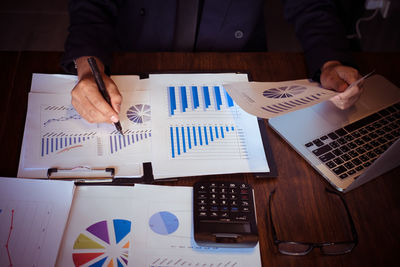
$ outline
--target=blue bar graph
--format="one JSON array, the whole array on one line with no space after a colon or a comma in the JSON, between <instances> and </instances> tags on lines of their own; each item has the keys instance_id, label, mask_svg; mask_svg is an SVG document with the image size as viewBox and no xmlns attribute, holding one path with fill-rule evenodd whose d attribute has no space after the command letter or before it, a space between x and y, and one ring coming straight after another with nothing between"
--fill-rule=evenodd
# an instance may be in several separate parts
<instances>
[{"instance_id":1,"label":"blue bar graph","mask_svg":"<svg viewBox=\"0 0 400 267\"><path fill-rule=\"evenodd\" d=\"M174 144L173 131L173 127L170 127L170 132L171 146L172 158L176 157L175 156Z\"/></svg>"},{"instance_id":2,"label":"blue bar graph","mask_svg":"<svg viewBox=\"0 0 400 267\"><path fill-rule=\"evenodd\" d=\"M197 142L196 137L195 127L193 125L192 131L193 129L193 135L194 145L197 146Z\"/></svg>"},{"instance_id":3,"label":"blue bar graph","mask_svg":"<svg viewBox=\"0 0 400 267\"><path fill-rule=\"evenodd\" d=\"M177 126L176 129L176 133L177 147L177 154L180 155L180 148L179 135L179 131Z\"/></svg>"},{"instance_id":4,"label":"blue bar graph","mask_svg":"<svg viewBox=\"0 0 400 267\"><path fill-rule=\"evenodd\" d=\"M202 127L198 126L199 141L200 146L202 146L202 139L201 128Z\"/></svg>"},{"instance_id":5,"label":"blue bar graph","mask_svg":"<svg viewBox=\"0 0 400 267\"><path fill-rule=\"evenodd\" d=\"M112 154L117 153L117 152L136 144L137 143L141 141L144 141L152 136L150 130L141 130L135 131L129 130L123 135L121 135L117 132L110 134L109 140L110 146L109 146L111 155Z\"/></svg>"},{"instance_id":6,"label":"blue bar graph","mask_svg":"<svg viewBox=\"0 0 400 267\"><path fill-rule=\"evenodd\" d=\"M176 109L176 103L175 92L175 88L172 86L170 86L169 89L169 98L170 114L171 116L175 114L174 113Z\"/></svg>"},{"instance_id":7,"label":"blue bar graph","mask_svg":"<svg viewBox=\"0 0 400 267\"><path fill-rule=\"evenodd\" d=\"M204 105L206 109L211 105L210 97L208 88L207 86L203 86L203 91L204 101Z\"/></svg>"},{"instance_id":8,"label":"blue bar graph","mask_svg":"<svg viewBox=\"0 0 400 267\"><path fill-rule=\"evenodd\" d=\"M191 149L192 148L191 143L190 129L188 126L187 129L188 143L189 149Z\"/></svg>"},{"instance_id":9,"label":"blue bar graph","mask_svg":"<svg viewBox=\"0 0 400 267\"><path fill-rule=\"evenodd\" d=\"M186 149L185 134L184 127L181 127L182 139L183 153L186 153Z\"/></svg>"},{"instance_id":10,"label":"blue bar graph","mask_svg":"<svg viewBox=\"0 0 400 267\"><path fill-rule=\"evenodd\" d=\"M226 90L223 91L225 91L225 95L228 105L228 107L233 107L234 105L233 99L230 97Z\"/></svg>"},{"instance_id":11,"label":"blue bar graph","mask_svg":"<svg viewBox=\"0 0 400 267\"><path fill-rule=\"evenodd\" d=\"M185 86L181 86L180 89L181 100L182 106L181 105L182 112L185 112L188 107L187 96L186 92L186 88Z\"/></svg>"},{"instance_id":12,"label":"blue bar graph","mask_svg":"<svg viewBox=\"0 0 400 267\"><path fill-rule=\"evenodd\" d=\"M192 97L193 105L193 109L195 109L199 107L199 100L197 86L193 86L191 87L192 91Z\"/></svg>"},{"instance_id":13,"label":"blue bar graph","mask_svg":"<svg viewBox=\"0 0 400 267\"><path fill-rule=\"evenodd\" d=\"M221 107L222 103L220 91L219 86L214 86L214 92L215 96L216 108L217 110L221 110Z\"/></svg>"},{"instance_id":14,"label":"blue bar graph","mask_svg":"<svg viewBox=\"0 0 400 267\"><path fill-rule=\"evenodd\" d=\"M186 126L180 125L178 126L169 126L170 141L171 149L171 157L176 158L184 155L191 151L197 151L193 153L207 153L207 150L195 150L198 144L204 148L218 141L219 142L226 140L227 135L228 131L230 137L228 145L230 145L232 141L232 137L236 138L236 134L233 134L236 130L234 126L230 125L208 125ZM217 145L218 149L224 149L221 145ZM214 151L215 147L214 148L209 151Z\"/></svg>"},{"instance_id":15,"label":"blue bar graph","mask_svg":"<svg viewBox=\"0 0 400 267\"><path fill-rule=\"evenodd\" d=\"M235 106L233 100L222 86L218 85L207 86L205 85L198 86L194 85L189 85L187 86L170 86L166 87L169 116L177 116L190 113L195 111L199 112L201 107L202 112L224 112ZM201 116L201 112L197 114Z\"/></svg>"},{"instance_id":16,"label":"blue bar graph","mask_svg":"<svg viewBox=\"0 0 400 267\"><path fill-rule=\"evenodd\" d=\"M203 127L204 131L205 144L208 145L208 139L206 126Z\"/></svg>"},{"instance_id":17,"label":"blue bar graph","mask_svg":"<svg viewBox=\"0 0 400 267\"><path fill-rule=\"evenodd\" d=\"M91 139L91 136L82 137L80 136L64 136L64 134L60 134L50 133L51 134L46 134L42 137L40 142L41 148L41 156L43 157L47 155L49 155L53 153L59 153L68 151L72 148L71 145L74 148L81 146L80 144L86 141Z\"/></svg>"}]
</instances>

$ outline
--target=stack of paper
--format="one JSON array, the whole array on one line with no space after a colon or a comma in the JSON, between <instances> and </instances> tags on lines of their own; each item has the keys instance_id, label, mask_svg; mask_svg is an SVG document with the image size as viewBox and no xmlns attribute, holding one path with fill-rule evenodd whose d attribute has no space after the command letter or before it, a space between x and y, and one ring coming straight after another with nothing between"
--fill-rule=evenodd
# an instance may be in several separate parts
<instances>
[{"instance_id":1,"label":"stack of paper","mask_svg":"<svg viewBox=\"0 0 400 267\"><path fill-rule=\"evenodd\" d=\"M268 172L269 168L265 155L256 117L245 112L235 103L222 86L223 83L247 81L247 76L242 74L209 74L151 75L149 79L140 80L138 76L112 76L123 97L123 103L121 107L120 120L125 135L120 135L111 124L89 124L72 108L70 93L77 81L76 76L35 74L33 77L21 154L18 176L23 177L41 178L46 177L48 168L69 169L96 169L115 168L116 177L142 177L142 162L152 162L154 178L162 178L229 173Z\"/></svg>"}]
</instances>

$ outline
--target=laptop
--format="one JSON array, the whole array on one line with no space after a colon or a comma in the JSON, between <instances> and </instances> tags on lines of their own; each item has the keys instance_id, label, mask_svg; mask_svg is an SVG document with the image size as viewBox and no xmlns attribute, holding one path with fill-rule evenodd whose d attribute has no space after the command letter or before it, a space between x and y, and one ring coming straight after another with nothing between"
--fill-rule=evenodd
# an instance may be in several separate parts
<instances>
[{"instance_id":1,"label":"laptop","mask_svg":"<svg viewBox=\"0 0 400 267\"><path fill-rule=\"evenodd\" d=\"M371 180L400 165L400 89L380 75L374 75L364 81L364 90L358 102L347 110L341 110L334 106L329 100L310 107L269 119L270 126L283 138L328 181L339 191L347 192Z\"/></svg>"}]
</instances>

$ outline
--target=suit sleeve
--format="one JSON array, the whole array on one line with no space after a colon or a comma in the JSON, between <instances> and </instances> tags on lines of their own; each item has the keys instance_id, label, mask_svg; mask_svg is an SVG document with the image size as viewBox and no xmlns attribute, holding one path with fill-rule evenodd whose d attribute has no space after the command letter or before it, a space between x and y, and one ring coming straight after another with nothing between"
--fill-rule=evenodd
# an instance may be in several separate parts
<instances>
[{"instance_id":1,"label":"suit sleeve","mask_svg":"<svg viewBox=\"0 0 400 267\"><path fill-rule=\"evenodd\" d=\"M112 58L112 52L116 44L115 26L119 3L118 1L106 0L69 0L70 27L68 28L69 34L65 43L65 51L61 63L62 67L69 73L76 73L73 60L82 56L96 56L102 61L104 65L109 66Z\"/></svg>"},{"instance_id":2,"label":"suit sleeve","mask_svg":"<svg viewBox=\"0 0 400 267\"><path fill-rule=\"evenodd\" d=\"M349 44L346 35L344 27L338 16L335 4L332 0L286 0L284 3L284 14L286 19L294 25L296 34L302 45L306 58L308 70L311 76L319 80L318 74L323 64L330 60L338 60L344 64L354 66L352 58L350 54Z\"/></svg>"}]
</instances>

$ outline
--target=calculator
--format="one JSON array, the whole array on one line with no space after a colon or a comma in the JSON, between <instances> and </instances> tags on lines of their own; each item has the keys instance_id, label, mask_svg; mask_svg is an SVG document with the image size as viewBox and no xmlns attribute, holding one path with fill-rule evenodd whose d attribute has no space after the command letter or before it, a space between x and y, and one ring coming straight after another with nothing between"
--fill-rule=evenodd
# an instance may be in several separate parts
<instances>
[{"instance_id":1,"label":"calculator","mask_svg":"<svg viewBox=\"0 0 400 267\"><path fill-rule=\"evenodd\" d=\"M253 189L249 184L240 182L216 182L204 181L194 184L193 189L193 198L194 238L196 243L201 246L222 247L254 247L258 242L258 233L256 221Z\"/></svg>"}]
</instances>

